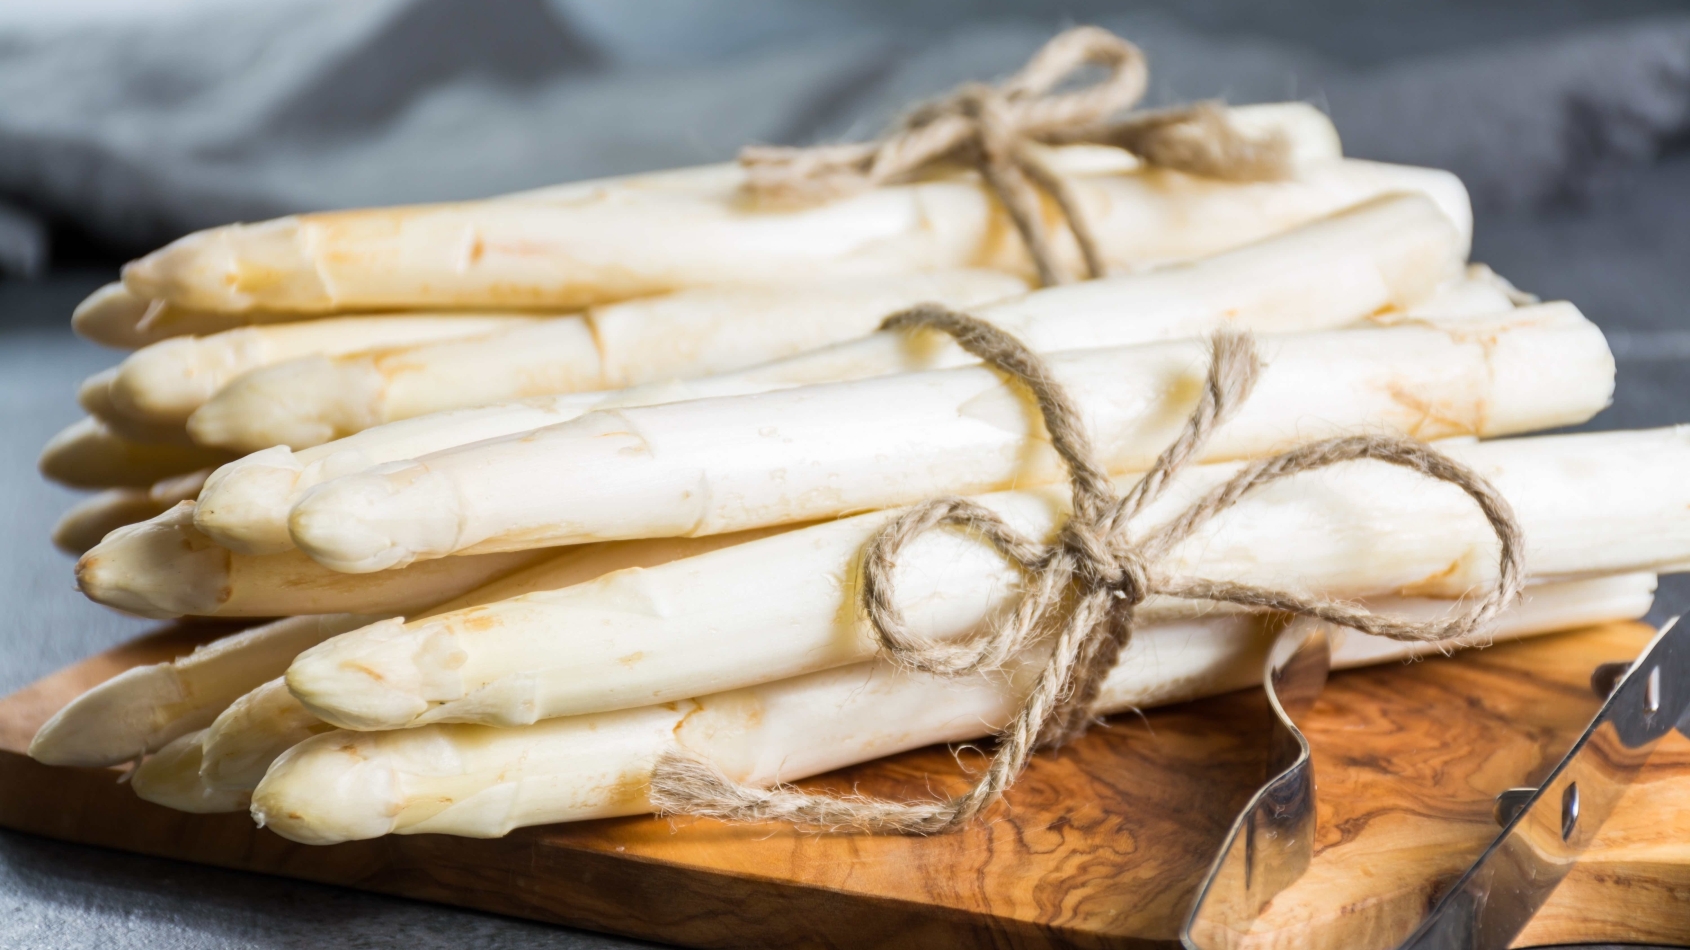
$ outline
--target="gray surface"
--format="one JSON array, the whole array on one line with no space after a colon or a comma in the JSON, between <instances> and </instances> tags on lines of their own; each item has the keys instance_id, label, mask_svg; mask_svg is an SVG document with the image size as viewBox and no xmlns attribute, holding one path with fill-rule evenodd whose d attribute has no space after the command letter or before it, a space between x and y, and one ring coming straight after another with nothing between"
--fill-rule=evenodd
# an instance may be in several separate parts
<instances>
[{"instance_id":1,"label":"gray surface","mask_svg":"<svg viewBox=\"0 0 1690 950\"><path fill-rule=\"evenodd\" d=\"M20 78L19 56L50 47L0 43L0 197L120 240L158 237L195 224L298 207L483 193L574 176L723 158L743 139L800 141L869 131L898 104L958 80L1012 69L1059 19L1050 7L945 0L909 9L890 0L829 4L743 0L705 6L665 0L633 4L557 1L567 21L534 20L541 5L510 0L468 17L459 3L374 0L312 23L273 13L238 22L202 21L193 36L227 38L217 56L183 60L168 31L105 34L101 55L57 53L76 97ZM1128 24L1154 55L1159 96L1226 94L1236 101L1306 94L1329 104L1353 153L1450 165L1466 175L1482 208L1474 253L1532 291L1573 300L1608 330L1621 359L1617 402L1592 425L1635 428L1690 420L1690 267L1690 154L1675 150L1690 112L1690 18L1616 22L1596 34L1566 35L1577 24L1684 8L1655 2L1421 2L1408 14L1385 0L1161 1L1141 4ZM0 833L0 946L72 948L377 947L587 947L633 945L528 924L274 879L209 870ZM147 627L84 602L70 587L69 560L47 549L45 533L73 494L40 481L32 461L44 438L75 417L75 382L116 359L63 330L70 305L110 271L62 273L40 284L0 283L0 536L0 690L9 690ZM136 94L135 76L149 77L153 125L111 96ZM1655 615L1690 607L1690 582L1664 584ZM198 62L210 91L197 107L181 77ZM1076 19L1124 21L1108 4L1078 4ZM190 147L157 134L161 122L179 134L216 127ZM242 56L277 50L264 69L244 69ZM251 135L245 148L218 148L232 128ZM357 72L355 65L386 60L399 70ZM1037 14L986 19L963 14L1032 10ZM310 80L327 72L344 81L328 87ZM42 88L62 97L51 103L30 100ZM117 62L113 71L86 70L89 61ZM441 31L463 42L430 45Z\"/></svg>"}]
</instances>

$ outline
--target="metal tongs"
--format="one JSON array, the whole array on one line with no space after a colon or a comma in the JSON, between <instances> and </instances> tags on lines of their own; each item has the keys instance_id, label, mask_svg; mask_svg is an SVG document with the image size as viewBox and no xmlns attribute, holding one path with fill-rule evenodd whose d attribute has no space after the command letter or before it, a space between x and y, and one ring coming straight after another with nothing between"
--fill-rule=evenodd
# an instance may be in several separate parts
<instances>
[{"instance_id":1,"label":"metal tongs","mask_svg":"<svg viewBox=\"0 0 1690 950\"><path fill-rule=\"evenodd\" d=\"M1590 843L1659 740L1682 721L1690 704L1690 626L1673 620L1663 626L1635 662L1600 665L1592 676L1592 687L1607 698L1589 726L1540 787L1510 789L1497 796L1495 815L1502 830L1472 865L1441 896L1410 934L1393 945L1399 950L1505 950L1543 904ZM1270 900L1304 874L1313 855L1316 820L1314 775L1307 742L1297 725L1324 688L1330 665L1329 628L1322 622L1304 619L1291 622L1277 637L1265 661L1264 685L1273 715L1267 773L1273 777L1256 792L1231 827L1180 935L1188 950L1229 950L1240 945Z\"/></svg>"}]
</instances>

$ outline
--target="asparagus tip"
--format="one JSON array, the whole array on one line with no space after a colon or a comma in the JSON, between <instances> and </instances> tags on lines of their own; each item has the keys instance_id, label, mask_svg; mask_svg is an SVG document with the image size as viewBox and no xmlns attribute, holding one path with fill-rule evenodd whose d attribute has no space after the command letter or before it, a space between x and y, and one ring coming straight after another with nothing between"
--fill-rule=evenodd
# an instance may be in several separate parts
<instances>
[{"instance_id":1,"label":"asparagus tip","mask_svg":"<svg viewBox=\"0 0 1690 950\"><path fill-rule=\"evenodd\" d=\"M381 621L326 641L298 655L286 673L287 688L311 714L328 723L352 730L396 729L410 724L430 706L420 695L422 678L416 655L419 645L399 618Z\"/></svg>"},{"instance_id":2,"label":"asparagus tip","mask_svg":"<svg viewBox=\"0 0 1690 950\"><path fill-rule=\"evenodd\" d=\"M396 773L374 746L375 737L337 731L316 736L293 747L276 760L251 796L251 814L257 823L292 841L308 844L328 844L379 837L391 832L402 806Z\"/></svg>"},{"instance_id":3,"label":"asparagus tip","mask_svg":"<svg viewBox=\"0 0 1690 950\"><path fill-rule=\"evenodd\" d=\"M194 517L195 527L221 545L238 554L261 555L281 553L294 547L286 529L288 509L295 494L303 467L288 446L277 445L227 464L212 474L201 491Z\"/></svg>"},{"instance_id":4,"label":"asparagus tip","mask_svg":"<svg viewBox=\"0 0 1690 950\"><path fill-rule=\"evenodd\" d=\"M227 598L231 555L192 527L193 502L184 502L148 521L116 529L80 558L75 569L77 586L90 600L142 616L162 619L189 614L211 614Z\"/></svg>"},{"instance_id":5,"label":"asparagus tip","mask_svg":"<svg viewBox=\"0 0 1690 950\"><path fill-rule=\"evenodd\" d=\"M366 573L407 566L414 561L448 555L456 550L459 522L457 494L450 480L417 462L396 462L377 466L365 472L336 479L312 487L295 505L289 517L289 530L294 543L314 560L330 569L348 573Z\"/></svg>"},{"instance_id":6,"label":"asparagus tip","mask_svg":"<svg viewBox=\"0 0 1690 950\"><path fill-rule=\"evenodd\" d=\"M211 788L200 780L201 740L205 730L198 730L178 738L147 758L131 775L130 785L139 798L177 810L198 814L236 812L248 807L248 794L244 791L234 791Z\"/></svg>"}]
</instances>

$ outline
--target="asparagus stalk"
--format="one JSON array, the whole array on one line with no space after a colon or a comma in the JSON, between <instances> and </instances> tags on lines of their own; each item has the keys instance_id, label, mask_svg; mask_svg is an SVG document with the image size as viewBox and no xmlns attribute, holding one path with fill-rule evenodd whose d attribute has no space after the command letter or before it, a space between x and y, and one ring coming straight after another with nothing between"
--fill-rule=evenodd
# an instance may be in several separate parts
<instances>
[{"instance_id":1,"label":"asparagus stalk","mask_svg":"<svg viewBox=\"0 0 1690 950\"><path fill-rule=\"evenodd\" d=\"M80 406L115 435L130 442L190 446L196 445L182 424L160 424L136 419L121 412L112 400L111 390L120 368L113 366L94 374L84 380L78 389L77 400Z\"/></svg>"},{"instance_id":2,"label":"asparagus stalk","mask_svg":"<svg viewBox=\"0 0 1690 950\"><path fill-rule=\"evenodd\" d=\"M278 676L236 699L204 732L199 767L200 782L212 789L249 792L257 786L275 759L294 746L316 735L332 731L335 727L315 717L288 691L285 680Z\"/></svg>"},{"instance_id":3,"label":"asparagus stalk","mask_svg":"<svg viewBox=\"0 0 1690 950\"><path fill-rule=\"evenodd\" d=\"M571 588L536 593L410 622L389 619L306 650L288 669L288 686L318 718L352 729L383 729L450 720L505 725L674 700L865 660L875 652L874 636L857 610L857 557L870 536L896 512L877 512L806 528L636 572L617 572ZM1345 597L1408 593L1455 598L1491 579L1493 537L1465 495L1447 486L1422 486L1411 472L1376 464L1343 466L1271 487L1243 501L1173 552L1167 571ZM1675 474L1690 462L1690 428L1619 434L1534 438L1449 447L1450 452L1488 475L1514 507L1527 540L1527 568L1533 575L1548 578L1672 568L1690 558L1690 489ZM961 533L932 533L900 561L898 588L910 624L934 637L955 636L987 622L1016 597L1019 575L993 548ZM1030 536L1050 535L1058 523L1064 492L1049 488L980 498ZM1229 464L1204 466L1184 477L1149 518L1154 524L1234 472ZM1140 610L1148 619L1212 608L1152 598ZM757 578L757 594L747 597L744 578Z\"/></svg>"},{"instance_id":4,"label":"asparagus stalk","mask_svg":"<svg viewBox=\"0 0 1690 950\"><path fill-rule=\"evenodd\" d=\"M1047 290L976 311L1042 351L1102 347L1202 334L1225 324L1265 333L1342 326L1372 314L1399 315L1416 306L1474 307L1486 299L1507 310L1507 299L1490 287L1437 293L1460 273L1462 239L1446 217L1422 196L1394 196L1375 201L1248 247L1182 267ZM467 444L564 422L603 405L641 405L705 396L753 393L808 383L881 375L904 369L962 365L974 360L947 340L883 333L747 372L678 384L654 385L616 392L572 395L444 413L382 426L298 453L277 445L218 470L209 481L196 516L199 528L232 550L257 555L292 548L285 519L302 492L325 480Z\"/></svg>"},{"instance_id":5,"label":"asparagus stalk","mask_svg":"<svg viewBox=\"0 0 1690 950\"><path fill-rule=\"evenodd\" d=\"M207 335L174 337L145 347L125 358L109 383L109 405L119 414L148 424L181 427L195 410L237 377L266 366L308 356L333 357L382 347L457 342L539 322L531 316L453 314L443 315L343 317L285 324L244 327Z\"/></svg>"},{"instance_id":6,"label":"asparagus stalk","mask_svg":"<svg viewBox=\"0 0 1690 950\"><path fill-rule=\"evenodd\" d=\"M337 614L287 618L212 643L176 660L132 669L89 690L66 706L38 731L30 747L30 756L49 764L93 766L119 764L156 749L189 731L213 725L207 737L208 751L221 727L212 721L236 698L281 675L300 652L332 636L361 627L378 617ZM580 583L610 571L651 566L721 548L768 534L764 532L695 539L657 539L574 547L418 614L424 616ZM262 769L244 787L251 788L262 774ZM269 723L279 730L293 721ZM291 742L273 750L272 758Z\"/></svg>"},{"instance_id":7,"label":"asparagus stalk","mask_svg":"<svg viewBox=\"0 0 1690 950\"><path fill-rule=\"evenodd\" d=\"M37 731L27 753L44 764L90 767L107 766L129 761L210 724L218 713L265 678L252 679L252 671L282 671L299 653L331 637L358 628L377 618L363 615L341 614L287 618L217 640L173 661L132 668L86 692L62 708Z\"/></svg>"},{"instance_id":8,"label":"asparagus stalk","mask_svg":"<svg viewBox=\"0 0 1690 950\"><path fill-rule=\"evenodd\" d=\"M881 663L863 663L679 702L547 721L518 729L448 724L376 733L329 732L302 742L277 759L251 798L257 822L292 840L313 844L426 832L493 838L523 826L645 812L652 767L659 754L679 748L705 757L736 780L766 785L797 779L924 745L973 739L989 733L1011 717L1037 663L1025 667L950 679L907 673ZM1102 690L1101 710L1111 712L1189 700L1259 683L1262 660L1272 634L1256 616L1234 614L1139 627ZM1643 615L1652 601L1652 576L1600 578L1553 588L1534 588L1501 618L1492 637L1512 637ZM1406 646L1349 633L1335 639L1334 661L1339 666L1378 662L1408 653ZM1441 607L1425 604L1416 613L1435 614Z\"/></svg>"},{"instance_id":9,"label":"asparagus stalk","mask_svg":"<svg viewBox=\"0 0 1690 950\"><path fill-rule=\"evenodd\" d=\"M972 270L731 288L701 288L593 308L585 314L518 327L480 339L393 348L338 357L297 359L247 374L218 393L195 412L187 427L197 441L239 451L255 451L278 444L303 449L380 424L447 409L501 403L549 393L591 391L734 370L873 332L887 314L926 300L967 308L1025 292L1024 281L996 271Z\"/></svg>"},{"instance_id":10,"label":"asparagus stalk","mask_svg":"<svg viewBox=\"0 0 1690 950\"><path fill-rule=\"evenodd\" d=\"M99 418L87 417L69 426L53 437L42 450L37 466L45 477L72 487L89 488L127 487L146 488L163 479L221 465L233 459L230 454L220 450L187 445L143 443L121 437Z\"/></svg>"},{"instance_id":11,"label":"asparagus stalk","mask_svg":"<svg viewBox=\"0 0 1690 950\"><path fill-rule=\"evenodd\" d=\"M1404 322L1430 319L1444 322L1473 317L1487 317L1507 312L1519 306L1501 285L1503 281L1483 265L1469 265L1462 276L1448 280L1439 286L1428 296L1406 307L1382 310L1369 315L1359 326L1389 326Z\"/></svg>"},{"instance_id":12,"label":"asparagus stalk","mask_svg":"<svg viewBox=\"0 0 1690 950\"><path fill-rule=\"evenodd\" d=\"M184 502L154 519L115 530L78 561L76 575L79 588L94 601L141 616L164 618L180 616L261 617L330 613L405 614L463 593L549 556L542 550L445 559L379 577L354 577L327 570L295 551L265 556L238 555L219 547L192 526L193 502Z\"/></svg>"},{"instance_id":13,"label":"asparagus stalk","mask_svg":"<svg viewBox=\"0 0 1690 950\"><path fill-rule=\"evenodd\" d=\"M200 779L203 729L179 737L142 762L130 776L130 786L141 799L182 811L202 814L240 811L250 805L250 790L217 789Z\"/></svg>"},{"instance_id":14,"label":"asparagus stalk","mask_svg":"<svg viewBox=\"0 0 1690 950\"><path fill-rule=\"evenodd\" d=\"M228 790L251 790L259 784L270 764L288 749L334 727L315 717L286 690L285 681L277 678L236 701L205 733L200 779L210 787ZM1494 635L1524 635L1608 620L1634 618L1649 610L1655 576L1641 574L1535 586ZM1376 663L1441 648L1430 644L1409 644L1337 630L1332 632L1340 668ZM1224 667L1231 675L1216 676L1202 688L1211 694L1254 684L1247 670L1257 655L1246 650L1248 659L1231 661ZM1239 651L1239 644L1219 636L1200 641L1186 640L1179 648L1195 655L1182 658L1187 665L1203 660L1203 648L1228 654ZM1147 691L1146 702L1176 702L1192 684L1179 682L1175 670L1160 693ZM1427 612L1432 609L1425 601L1381 598L1374 604L1379 610ZM1152 643L1171 639L1160 629L1170 623L1150 626ZM1194 618L1173 625L1186 630ZM1231 629L1236 620L1214 629ZM1265 649L1265 642L1245 645Z\"/></svg>"},{"instance_id":15,"label":"asparagus stalk","mask_svg":"<svg viewBox=\"0 0 1690 950\"><path fill-rule=\"evenodd\" d=\"M271 669L254 666L242 672L257 686L223 711L206 731L201 771L203 780L214 787L249 790L257 785L271 761L292 746L317 733L333 728L312 715L288 690L282 677L286 664ZM581 582L613 570L648 567L755 539L771 532L751 532L747 534L693 539L658 539L579 546L531 568L485 586L450 603L432 609L431 615ZM274 673L276 678L258 685L255 674Z\"/></svg>"},{"instance_id":16,"label":"asparagus stalk","mask_svg":"<svg viewBox=\"0 0 1690 950\"><path fill-rule=\"evenodd\" d=\"M417 308L577 308L698 286L779 282L799 277L862 276L981 266L1030 274L1030 263L1002 209L972 172L885 187L806 209L758 207L744 199L742 168L720 165L571 185L505 200L312 214L198 232L126 266L122 280L132 293L183 307L226 312L260 309L306 313ZM1064 173L1110 267L1127 269L1203 256L1266 236L1380 194L1423 190L1468 230L1467 195L1457 179L1442 171L1333 159L1331 127L1304 105L1268 106L1272 115L1297 117L1279 125L1304 146L1296 177L1286 181L1247 183L1203 179L1157 169L1129 170L1127 155L1100 170L1095 148L1054 150L1053 164ZM1077 251L1067 234L1058 234L1058 251L1077 267ZM1308 148L1311 127L1322 141Z\"/></svg>"},{"instance_id":17,"label":"asparagus stalk","mask_svg":"<svg viewBox=\"0 0 1690 950\"><path fill-rule=\"evenodd\" d=\"M95 546L113 530L153 518L182 502L195 499L211 471L207 469L160 481L147 489L127 488L108 489L75 505L63 515L53 529L52 538L55 545L67 553L79 556Z\"/></svg>"},{"instance_id":18,"label":"asparagus stalk","mask_svg":"<svg viewBox=\"0 0 1690 950\"><path fill-rule=\"evenodd\" d=\"M74 309L71 320L73 330L92 342L120 349L137 349L172 337L222 332L239 326L297 321L302 315L254 310L236 315L191 310L138 296L132 293L119 282L112 282L93 292Z\"/></svg>"},{"instance_id":19,"label":"asparagus stalk","mask_svg":"<svg viewBox=\"0 0 1690 950\"><path fill-rule=\"evenodd\" d=\"M289 516L290 534L300 549L332 570L363 573L449 555L624 538L726 532L904 504L945 492L975 493L1056 480L1063 471L1024 392L988 368L974 366L723 398L601 411L527 434L491 440L323 483L302 497ZM1497 320L1274 336L1262 344L1266 364L1253 397L1203 448L1208 461L1256 456L1361 427L1431 439L1462 435L1491 436L1582 422L1608 404L1615 365L1600 332L1567 303L1515 310ZM1143 470L1173 437L1201 391L1208 351L1199 340L1054 354L1047 364L1082 412L1103 464L1115 472Z\"/></svg>"}]
</instances>

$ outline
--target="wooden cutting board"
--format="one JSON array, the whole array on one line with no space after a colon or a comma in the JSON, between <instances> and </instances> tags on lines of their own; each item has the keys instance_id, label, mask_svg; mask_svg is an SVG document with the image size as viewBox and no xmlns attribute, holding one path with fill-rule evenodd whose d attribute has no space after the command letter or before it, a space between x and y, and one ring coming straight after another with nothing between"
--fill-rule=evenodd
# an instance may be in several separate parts
<instances>
[{"instance_id":1,"label":"wooden cutting board","mask_svg":"<svg viewBox=\"0 0 1690 950\"><path fill-rule=\"evenodd\" d=\"M631 818L527 829L490 842L421 834L317 848L293 844L254 826L245 815L189 816L141 802L117 782L120 770L48 768L21 754L37 726L78 692L131 666L181 655L212 633L175 628L97 656L0 700L0 825L57 838L221 866L294 877L695 946L868 947L1166 947L1176 944L1178 927L1229 821L1263 776L1260 736L1267 712L1259 689L1114 720L1067 750L1041 756L990 820L957 835L928 838L807 836L779 827ZM1598 707L1587 681L1597 663L1636 656L1651 633L1639 624L1618 624L1409 664L1335 674L1308 723L1319 783L1319 852L1304 879L1274 901L1251 947L1356 947L1422 914L1432 898L1495 834L1490 805L1497 791L1541 780ZM1608 940L1690 945L1690 743L1676 732L1668 737L1592 849L1522 936L1519 946ZM804 783L913 796L960 781L958 755L935 747Z\"/></svg>"}]
</instances>

